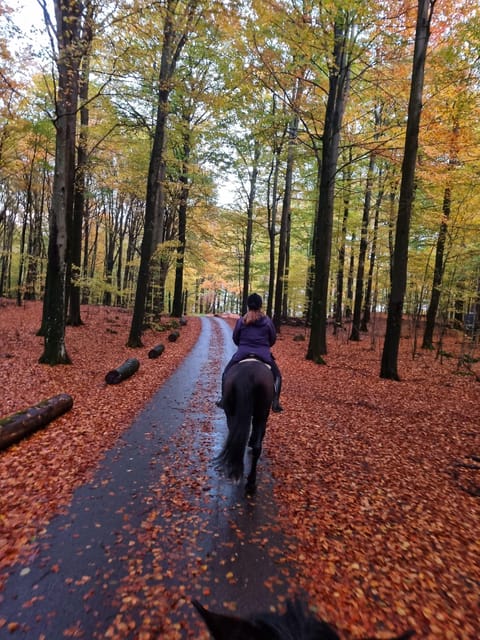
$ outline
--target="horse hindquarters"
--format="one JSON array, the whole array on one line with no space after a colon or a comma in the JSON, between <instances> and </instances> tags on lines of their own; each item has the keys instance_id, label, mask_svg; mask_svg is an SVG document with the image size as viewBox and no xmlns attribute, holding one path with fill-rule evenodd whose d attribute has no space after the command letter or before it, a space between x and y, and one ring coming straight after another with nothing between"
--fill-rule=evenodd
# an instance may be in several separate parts
<instances>
[{"instance_id":1,"label":"horse hindquarters","mask_svg":"<svg viewBox=\"0 0 480 640\"><path fill-rule=\"evenodd\" d=\"M232 385L226 380L224 399L224 410L226 415L228 430L227 438L222 450L216 460L217 466L223 469L228 477L237 482L242 479L244 470L244 457L251 426L252 410L252 398L250 386L243 379L243 374L240 380L235 380Z\"/></svg>"},{"instance_id":2,"label":"horse hindquarters","mask_svg":"<svg viewBox=\"0 0 480 640\"><path fill-rule=\"evenodd\" d=\"M252 415L252 434L250 440L250 444L252 447L252 456L250 472L247 479L246 490L246 494L253 494L256 489L256 480L257 464L262 451L262 446L273 397L273 383L271 371L265 367L257 367L254 372L253 398Z\"/></svg>"},{"instance_id":3,"label":"horse hindquarters","mask_svg":"<svg viewBox=\"0 0 480 640\"><path fill-rule=\"evenodd\" d=\"M242 477L244 469L244 457L251 426L253 426L251 441L252 449L251 469L247 481L247 493L255 492L257 463L261 453L262 444L273 396L273 377L269 368L262 363L257 361L241 362L232 367L225 378L224 393L224 410L227 418L228 430L228 435L222 451L216 460L218 467L223 468L229 478L239 482Z\"/></svg>"}]
</instances>

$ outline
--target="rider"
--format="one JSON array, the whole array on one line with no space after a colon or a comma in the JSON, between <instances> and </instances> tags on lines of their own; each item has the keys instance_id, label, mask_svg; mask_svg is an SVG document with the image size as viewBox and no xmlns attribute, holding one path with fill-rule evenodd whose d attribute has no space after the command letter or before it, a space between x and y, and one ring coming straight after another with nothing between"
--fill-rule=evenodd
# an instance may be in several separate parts
<instances>
[{"instance_id":1,"label":"rider","mask_svg":"<svg viewBox=\"0 0 480 640\"><path fill-rule=\"evenodd\" d=\"M274 395L272 403L272 411L277 412L284 411L279 402L282 382L281 373L270 349L276 341L276 331L272 320L261 310L262 304L262 297L256 293L252 293L247 300L247 313L237 320L233 333L233 340L238 349L226 366L222 376L222 395L223 393L223 381L226 373L231 366L248 357L254 357L270 365L274 378ZM222 406L221 399L216 405Z\"/></svg>"}]
</instances>

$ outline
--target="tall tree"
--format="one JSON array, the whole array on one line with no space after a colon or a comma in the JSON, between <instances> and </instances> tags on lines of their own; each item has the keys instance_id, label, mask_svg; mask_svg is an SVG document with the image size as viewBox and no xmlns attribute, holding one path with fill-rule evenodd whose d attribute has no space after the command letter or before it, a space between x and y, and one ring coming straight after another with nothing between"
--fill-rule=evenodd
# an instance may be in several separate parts
<instances>
[{"instance_id":1,"label":"tall tree","mask_svg":"<svg viewBox=\"0 0 480 640\"><path fill-rule=\"evenodd\" d=\"M436 244L435 260L431 296L429 305L427 310L425 327L423 336L422 349L433 349L433 337L437 313L440 301L441 288L444 270L444 256L447 237L448 223L451 211L451 190L448 185L445 189L442 210L442 218Z\"/></svg>"},{"instance_id":2,"label":"tall tree","mask_svg":"<svg viewBox=\"0 0 480 640\"><path fill-rule=\"evenodd\" d=\"M56 30L52 25L45 0L41 0L46 22L56 37L58 85L55 106L55 126L56 134L55 157L55 167L51 208L49 216L49 234L48 259L43 316L44 351L39 362L53 365L70 363L65 344L66 290L68 231L72 219L75 173L76 122L79 85L79 73L83 52L83 44L81 38L85 4L82 0L54 0Z\"/></svg>"},{"instance_id":3,"label":"tall tree","mask_svg":"<svg viewBox=\"0 0 480 640\"><path fill-rule=\"evenodd\" d=\"M353 25L352 18L348 11L339 10L335 20L332 64L329 69L329 85L322 144L320 179L317 213L314 235L315 239L314 254L315 265L314 270L314 281L311 306L311 319L312 325L306 358L317 363L323 363L323 357L327 352L326 330L327 326L327 307L334 208L334 191L339 151L340 131L346 104L350 78L351 54L350 48Z\"/></svg>"},{"instance_id":4,"label":"tall tree","mask_svg":"<svg viewBox=\"0 0 480 640\"><path fill-rule=\"evenodd\" d=\"M88 140L89 113L88 102L91 47L94 33L95 13L96 7L93 2L87 2L85 19L82 26L83 32L81 36L84 44L84 53L81 64L79 82L80 118L80 129L79 133L75 179L74 200L71 231L69 239L69 259L67 267L67 290L68 324L75 326L81 325L80 287L78 284L81 266L82 232L85 209L85 197L88 154L87 144Z\"/></svg>"},{"instance_id":5,"label":"tall tree","mask_svg":"<svg viewBox=\"0 0 480 640\"><path fill-rule=\"evenodd\" d=\"M268 297L266 311L267 315L272 317L273 313L275 284L275 244L277 232L277 225L279 194L279 185L281 162L281 153L283 148L288 127L285 126L280 129L275 128L272 137L272 153L268 178L267 179L267 221L269 240L269 267L268 290ZM274 94L272 97L272 115L274 116L277 110L277 99Z\"/></svg>"},{"instance_id":6,"label":"tall tree","mask_svg":"<svg viewBox=\"0 0 480 640\"><path fill-rule=\"evenodd\" d=\"M281 321L283 300L287 285L286 278L288 261L287 260L289 240L291 208L294 163L295 159L295 148L297 141L299 122L299 117L295 114L290 123L288 129L287 156L285 174L285 183L283 194L280 229L280 235L278 251L277 272L275 291L274 316L273 317L276 329L279 331ZM294 102L297 102L298 98L301 93L301 82L299 81L296 88Z\"/></svg>"},{"instance_id":7,"label":"tall tree","mask_svg":"<svg viewBox=\"0 0 480 640\"><path fill-rule=\"evenodd\" d=\"M150 265L156 239L161 239L163 235L162 217L164 213L166 168L164 153L166 143L167 123L169 108L169 101L174 73L183 48L194 26L194 22L197 11L201 4L201 0L189 0L184 3L177 0L166 0L163 21L163 39L159 73L155 131L153 141L148 172L145 211L144 230L132 321L127 345L131 347L142 347L142 334L150 272Z\"/></svg>"},{"instance_id":8,"label":"tall tree","mask_svg":"<svg viewBox=\"0 0 480 640\"><path fill-rule=\"evenodd\" d=\"M384 193L384 179L382 173L382 168L380 165L378 179L378 190L375 203L375 210L369 261L369 269L367 279L363 313L360 328L361 331L367 332L370 318L372 303L373 281L374 272L376 264L376 256L380 211Z\"/></svg>"},{"instance_id":9,"label":"tall tree","mask_svg":"<svg viewBox=\"0 0 480 640\"><path fill-rule=\"evenodd\" d=\"M347 226L350 209L351 170L351 146L349 150L350 156L350 162L347 162L346 166L343 171L342 187L343 191L343 212L340 236L338 242L338 249L336 285L335 320L334 331L336 332L338 328L342 327L343 321L343 300L344 282L345 260L345 250L347 231Z\"/></svg>"},{"instance_id":10,"label":"tall tree","mask_svg":"<svg viewBox=\"0 0 480 640\"><path fill-rule=\"evenodd\" d=\"M245 235L244 249L243 272L242 301L242 311L244 314L247 310L247 299L250 293L250 279L251 257L253 237L253 223L257 185L259 168L260 152L260 144L256 137L253 142L253 150L252 165L249 171L249 183L247 198L247 219Z\"/></svg>"},{"instance_id":11,"label":"tall tree","mask_svg":"<svg viewBox=\"0 0 480 640\"><path fill-rule=\"evenodd\" d=\"M183 136L183 157L181 173L179 177L180 185L180 189L178 209L178 227L175 274L174 293L172 305L172 316L179 317L183 314L183 288L187 222L187 214L189 190L189 164L191 152L191 133L186 122L186 127Z\"/></svg>"},{"instance_id":12,"label":"tall tree","mask_svg":"<svg viewBox=\"0 0 480 640\"><path fill-rule=\"evenodd\" d=\"M380 378L399 380L398 367L398 356L400 340L404 297L406 289L409 235L412 206L414 194L414 186L420 121L421 116L426 57L433 11L436 0L419 0L417 14L411 83L401 180L394 249L391 290L388 306L387 325L381 363Z\"/></svg>"},{"instance_id":13,"label":"tall tree","mask_svg":"<svg viewBox=\"0 0 480 640\"><path fill-rule=\"evenodd\" d=\"M373 177L375 165L375 156L372 151L370 155L366 181L362 220L360 238L360 244L357 265L357 272L351 330L349 339L353 341L360 341L360 326L364 287L364 277L365 263L368 245L368 231L370 214L372 191Z\"/></svg>"}]
</instances>

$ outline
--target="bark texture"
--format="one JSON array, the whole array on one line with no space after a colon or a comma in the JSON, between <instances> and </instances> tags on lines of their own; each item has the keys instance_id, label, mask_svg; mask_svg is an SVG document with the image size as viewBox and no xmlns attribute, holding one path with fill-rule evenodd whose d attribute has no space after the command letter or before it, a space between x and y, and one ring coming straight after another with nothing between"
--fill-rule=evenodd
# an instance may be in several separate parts
<instances>
[{"instance_id":1,"label":"bark texture","mask_svg":"<svg viewBox=\"0 0 480 640\"><path fill-rule=\"evenodd\" d=\"M41 402L25 410L0 420L0 451L6 448L47 425L53 420L71 409L73 405L73 397L67 394L60 394Z\"/></svg>"},{"instance_id":2,"label":"bark texture","mask_svg":"<svg viewBox=\"0 0 480 640\"><path fill-rule=\"evenodd\" d=\"M117 384L130 377L139 369L140 364L138 360L134 358L127 360L116 368L110 371L106 374L105 379L106 383L112 385Z\"/></svg>"},{"instance_id":3,"label":"bark texture","mask_svg":"<svg viewBox=\"0 0 480 640\"><path fill-rule=\"evenodd\" d=\"M407 279L408 250L410 225L413 197L419 130L422 106L425 64L434 0L419 0L416 29L411 87L408 109L408 115L397 220L393 261L391 290L388 308L387 325L381 363L380 378L399 380L397 364L401 332L403 305Z\"/></svg>"}]
</instances>

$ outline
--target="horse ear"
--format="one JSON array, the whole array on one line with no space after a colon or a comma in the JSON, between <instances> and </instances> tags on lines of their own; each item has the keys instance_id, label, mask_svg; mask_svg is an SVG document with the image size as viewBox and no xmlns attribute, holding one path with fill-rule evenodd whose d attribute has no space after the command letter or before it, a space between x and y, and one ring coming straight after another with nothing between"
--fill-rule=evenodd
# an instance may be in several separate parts
<instances>
[{"instance_id":1,"label":"horse ear","mask_svg":"<svg viewBox=\"0 0 480 640\"><path fill-rule=\"evenodd\" d=\"M192 603L202 617L214 640L264 640L265 636L261 634L260 630L251 623L247 621L233 616L229 616L212 612L207 610L197 600L192 600Z\"/></svg>"}]
</instances>

